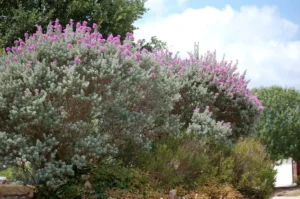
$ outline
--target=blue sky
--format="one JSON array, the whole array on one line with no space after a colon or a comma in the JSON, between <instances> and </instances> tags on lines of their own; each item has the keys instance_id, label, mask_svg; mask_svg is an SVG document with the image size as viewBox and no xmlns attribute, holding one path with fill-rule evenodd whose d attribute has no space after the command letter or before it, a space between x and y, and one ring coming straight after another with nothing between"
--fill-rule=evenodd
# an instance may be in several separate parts
<instances>
[{"instance_id":1,"label":"blue sky","mask_svg":"<svg viewBox=\"0 0 300 199\"><path fill-rule=\"evenodd\" d=\"M294 0L199 0L148 0L146 5L150 10L139 20L135 24L139 29L135 31L135 37L148 39L155 35L160 39L167 42L169 49L175 52L179 52L184 57L188 51L192 51L194 42L199 42L201 54L207 51L216 51L219 58L225 54L226 60L238 60L238 67L241 72L247 70L247 78L250 79L249 87L253 87L277 85L300 88L300 0Z\"/></svg>"}]
</instances>

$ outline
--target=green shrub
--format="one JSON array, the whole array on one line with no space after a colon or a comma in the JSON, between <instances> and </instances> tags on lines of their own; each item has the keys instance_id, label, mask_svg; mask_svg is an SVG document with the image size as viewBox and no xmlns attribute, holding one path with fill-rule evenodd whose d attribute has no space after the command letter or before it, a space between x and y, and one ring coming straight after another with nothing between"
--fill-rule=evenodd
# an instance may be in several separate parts
<instances>
[{"instance_id":1,"label":"green shrub","mask_svg":"<svg viewBox=\"0 0 300 199\"><path fill-rule=\"evenodd\" d=\"M4 52L3 43L1 39L0 40L0 54Z\"/></svg>"},{"instance_id":2,"label":"green shrub","mask_svg":"<svg viewBox=\"0 0 300 199\"><path fill-rule=\"evenodd\" d=\"M300 176L297 176L296 183L298 185L300 185Z\"/></svg>"},{"instance_id":3,"label":"green shrub","mask_svg":"<svg viewBox=\"0 0 300 199\"><path fill-rule=\"evenodd\" d=\"M231 176L232 168L226 168L225 166L219 169L220 161L225 165L225 161L220 159L225 157L227 148L223 145L221 146L218 142L213 139L204 138L200 139L196 136L186 134L181 137L167 137L154 143L152 149L141 154L139 159L136 164L140 168L144 171L149 173L151 180L156 188L167 191L176 187L181 187L186 190L189 191L193 190L201 185L205 184L220 175L220 181L224 181L228 180L227 178ZM230 169L230 172L226 171Z\"/></svg>"},{"instance_id":4,"label":"green shrub","mask_svg":"<svg viewBox=\"0 0 300 199\"><path fill-rule=\"evenodd\" d=\"M268 156L263 145L262 146L261 142L253 138L245 138L247 139L242 139L237 143L233 149L232 154L234 161L235 166L234 171L234 178L233 185L244 194L256 195L257 197L265 199L269 197L272 193L274 189L275 178L276 172L274 169L274 163Z\"/></svg>"},{"instance_id":5,"label":"green shrub","mask_svg":"<svg viewBox=\"0 0 300 199\"><path fill-rule=\"evenodd\" d=\"M148 193L152 190L151 187L148 174L138 169L131 168L127 168L121 165L117 164L112 165L112 164L106 165L108 164L102 164L93 169L90 173L91 177L90 181L93 186L95 190L95 194L96 194L98 198L106 198L107 196L106 192L110 190L122 190L127 193L140 195L146 197Z\"/></svg>"}]
</instances>

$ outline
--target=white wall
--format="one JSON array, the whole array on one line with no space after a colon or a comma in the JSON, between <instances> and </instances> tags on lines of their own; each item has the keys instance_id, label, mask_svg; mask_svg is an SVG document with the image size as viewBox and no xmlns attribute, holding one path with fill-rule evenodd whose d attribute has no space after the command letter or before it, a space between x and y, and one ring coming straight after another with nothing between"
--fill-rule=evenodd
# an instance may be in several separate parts
<instances>
[{"instance_id":1,"label":"white wall","mask_svg":"<svg viewBox=\"0 0 300 199\"><path fill-rule=\"evenodd\" d=\"M277 172L275 186L276 187L292 186L293 184L292 164L292 159L290 158L291 159L286 159L282 161L282 163L274 168ZM278 163L280 162L279 160Z\"/></svg>"}]
</instances>

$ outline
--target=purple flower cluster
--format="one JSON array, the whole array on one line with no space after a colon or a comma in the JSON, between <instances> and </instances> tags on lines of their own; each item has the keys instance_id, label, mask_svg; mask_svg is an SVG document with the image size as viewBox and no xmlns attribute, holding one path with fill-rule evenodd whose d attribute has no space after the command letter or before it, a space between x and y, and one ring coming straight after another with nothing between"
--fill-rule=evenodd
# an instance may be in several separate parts
<instances>
[{"instance_id":1,"label":"purple flower cluster","mask_svg":"<svg viewBox=\"0 0 300 199\"><path fill-rule=\"evenodd\" d=\"M260 110L264 109L260 101L256 96L252 94L251 90L247 87L248 81L245 80L245 74L239 74L236 70L236 65L234 65L225 61L217 62L215 53L208 52L206 56L196 59L192 55L186 59L181 59L173 56L172 53L167 50L154 50L150 53L145 49L141 49L139 41L136 48L133 44L134 37L132 33L127 33L125 41L121 42L120 35L116 36L110 35L105 40L102 35L102 34L98 32L98 25L93 23L92 28L88 27L86 21L76 23L76 28L74 32L73 27L75 21L71 20L64 30L62 26L61 27L58 18L53 25L49 24L47 28L47 32L43 33L41 26L37 25L37 32L31 35L24 33L25 41L20 39L15 41L15 46L6 48L6 52L16 54L26 53L29 51L35 51L42 44L48 42L48 43L64 41L66 44L66 49L71 51L75 48L84 48L88 50L93 49L99 54L108 52L108 47L112 45L118 48L121 56L125 57L125 59L132 59L140 63L143 59L143 55L151 56L152 59L157 61L157 64L153 67L157 69L162 68L167 69L169 74L173 74L179 78L184 78L187 72L193 69L197 71L197 75L194 76L204 84L215 87L217 91L213 95L218 98L221 94L231 98L244 97L258 106ZM74 54L73 63L78 64L83 64L82 57L79 55ZM149 78L157 78L160 73L151 69L149 73ZM7 66L12 62L10 61L18 62L18 58L15 56L11 60L7 60ZM120 62L120 68L123 68L122 65ZM199 111L196 107L195 111Z\"/></svg>"}]
</instances>

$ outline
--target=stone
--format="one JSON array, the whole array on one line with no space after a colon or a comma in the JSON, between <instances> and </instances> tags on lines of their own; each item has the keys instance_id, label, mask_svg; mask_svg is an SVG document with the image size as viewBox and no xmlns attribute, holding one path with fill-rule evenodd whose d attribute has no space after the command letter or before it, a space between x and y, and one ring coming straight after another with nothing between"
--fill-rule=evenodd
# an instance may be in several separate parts
<instances>
[{"instance_id":1,"label":"stone","mask_svg":"<svg viewBox=\"0 0 300 199\"><path fill-rule=\"evenodd\" d=\"M171 191L170 189L169 195L169 199L176 199L176 195L177 191L176 189L172 189Z\"/></svg>"}]
</instances>

